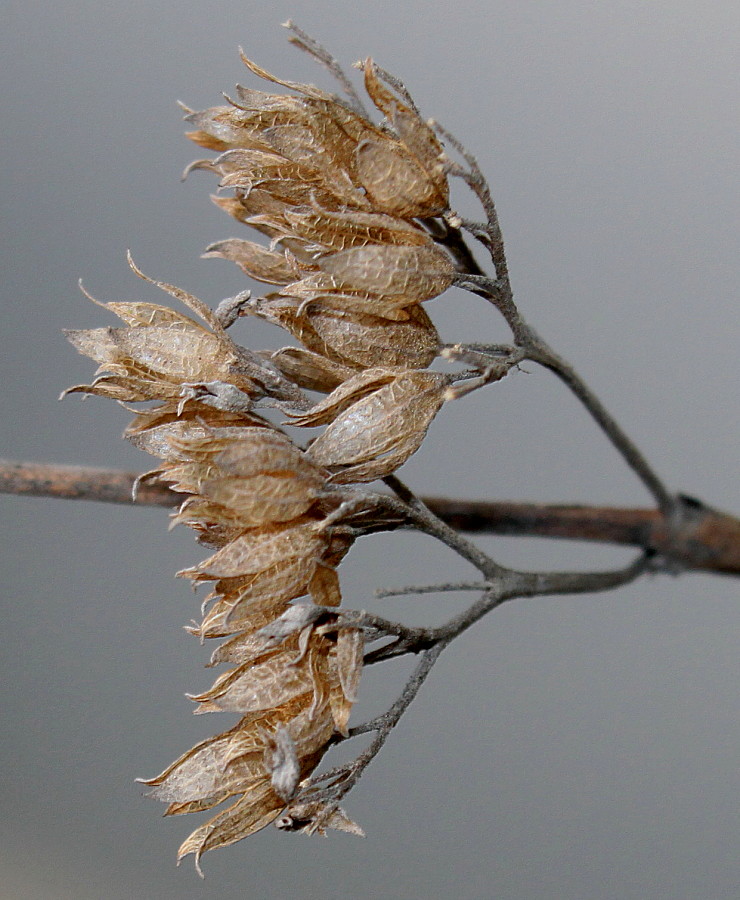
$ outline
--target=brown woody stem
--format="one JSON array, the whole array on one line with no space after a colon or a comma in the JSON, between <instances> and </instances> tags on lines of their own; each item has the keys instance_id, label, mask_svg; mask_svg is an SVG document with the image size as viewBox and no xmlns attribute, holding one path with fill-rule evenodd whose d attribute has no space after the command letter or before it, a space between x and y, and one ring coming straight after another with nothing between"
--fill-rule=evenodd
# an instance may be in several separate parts
<instances>
[{"instance_id":1,"label":"brown woody stem","mask_svg":"<svg viewBox=\"0 0 740 900\"><path fill-rule=\"evenodd\" d=\"M693 499L679 496L684 521L679 533L672 536L661 511L646 509L462 500L436 497L422 498L430 510L451 527L470 533L489 533L516 536L537 536L628 545L651 549L685 568L740 576L740 519L712 509ZM0 492L10 494L131 504L135 474L109 469L0 460ZM180 497L163 484L144 484L139 488L135 505L173 507Z\"/></svg>"}]
</instances>

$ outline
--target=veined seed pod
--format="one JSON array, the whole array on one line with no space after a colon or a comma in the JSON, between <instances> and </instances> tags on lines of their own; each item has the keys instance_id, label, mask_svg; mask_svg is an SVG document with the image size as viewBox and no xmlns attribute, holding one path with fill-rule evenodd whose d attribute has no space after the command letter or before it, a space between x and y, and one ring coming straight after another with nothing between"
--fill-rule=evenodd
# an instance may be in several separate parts
<instances>
[{"instance_id":1,"label":"veined seed pod","mask_svg":"<svg viewBox=\"0 0 740 900\"><path fill-rule=\"evenodd\" d=\"M445 375L428 372L408 371L398 375L388 383L358 400L342 411L310 447L309 454L318 464L336 472L332 479L337 483L367 482L388 475L405 462L419 447L432 420L444 401L444 392L450 380Z\"/></svg>"}]
</instances>

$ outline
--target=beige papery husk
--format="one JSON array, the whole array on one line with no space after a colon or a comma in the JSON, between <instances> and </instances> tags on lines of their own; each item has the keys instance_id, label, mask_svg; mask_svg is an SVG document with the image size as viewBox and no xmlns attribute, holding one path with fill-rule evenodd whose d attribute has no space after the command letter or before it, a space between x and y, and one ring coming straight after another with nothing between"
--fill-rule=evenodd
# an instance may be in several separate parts
<instances>
[{"instance_id":1,"label":"beige papery husk","mask_svg":"<svg viewBox=\"0 0 740 900\"><path fill-rule=\"evenodd\" d=\"M328 636L315 631L310 612L302 629L274 626L292 611L291 600L309 593L317 605L303 605L304 610L325 610L341 603L341 594L335 568L351 541L323 527L323 516L315 508L329 475L271 423L248 411L237 414L196 403L181 404L180 389L185 382L228 379L257 398L265 386L246 378L239 367L240 353L212 319L213 331L172 310L145 303L112 303L105 306L125 321L127 328L74 332L68 336L78 349L118 375L119 399L165 401L138 413L126 432L132 443L161 459L160 468L149 474L188 494L172 521L192 525L218 552L184 574L196 581L217 581L206 617L194 630L203 637L232 635L213 655L211 664L230 662L238 667L219 678L211 691L201 697L199 711L222 709L244 714L223 765L214 748L227 746L220 736L197 747L168 770L177 773L152 795L169 801L169 814L208 809L237 794L238 802L197 831L182 849L199 853L241 838L280 814L298 785L318 764L334 731L345 732L361 666L361 655L351 659L339 649L348 641L341 631ZM90 385L86 392L109 395L107 386ZM140 390L144 371L148 390Z\"/></svg>"},{"instance_id":2,"label":"beige papery husk","mask_svg":"<svg viewBox=\"0 0 740 900\"><path fill-rule=\"evenodd\" d=\"M294 387L269 361L238 345L232 340L212 310L199 299L172 285L149 278L140 271L129 256L129 265L138 276L179 300L199 317L203 324L175 310L146 302L123 302L103 303L89 298L124 321L126 328L109 327L87 330L65 330L65 335L77 350L100 364L99 375L91 385L77 385L66 390L65 394L75 393L92 394L126 402L138 402L154 400L175 402L183 406L183 385L214 382L226 383L244 396L243 410L248 411L250 399L266 396L288 399L296 395Z\"/></svg>"},{"instance_id":3,"label":"beige papery husk","mask_svg":"<svg viewBox=\"0 0 740 900\"><path fill-rule=\"evenodd\" d=\"M330 423L323 433L311 444L308 453L313 461L332 472L332 481L337 484L368 482L387 476L404 463L420 446L434 417L444 402L446 389L450 383L449 376L439 373L388 367L369 369L345 382L307 413L292 417L293 425L314 426Z\"/></svg>"},{"instance_id":4,"label":"beige papery husk","mask_svg":"<svg viewBox=\"0 0 740 900\"><path fill-rule=\"evenodd\" d=\"M437 215L447 208L449 198L447 182L441 163L442 149L433 131L417 114L380 84L372 59L364 64L366 87L375 105L385 114L395 134L376 125L316 87L278 79L243 55L244 64L258 77L298 92L298 96L270 94L238 86L231 105L188 114L186 120L197 127L188 137L206 148L225 151L215 160L198 161L194 167L211 169L221 175L221 186L238 188L244 211L236 216L243 219L265 211L261 203L249 205L250 194L257 188L273 200L273 211L278 211L281 205L300 206L315 200L326 208L347 208L382 213L407 219Z\"/></svg>"},{"instance_id":5,"label":"beige papery husk","mask_svg":"<svg viewBox=\"0 0 740 900\"><path fill-rule=\"evenodd\" d=\"M261 653L257 646L248 660L220 677L210 690L192 698L200 703L200 711L223 710L241 713L242 718L236 726L195 746L153 779L145 780L151 797L168 803L167 816L205 810L238 796L238 800L193 832L180 848L177 859L194 852L197 864L202 853L238 841L275 820L296 794L300 783L317 767L335 730L344 733L362 663L360 633L356 628L342 631L333 643L312 624L310 607L283 630L289 635L280 642L280 629L263 629Z\"/></svg>"}]
</instances>

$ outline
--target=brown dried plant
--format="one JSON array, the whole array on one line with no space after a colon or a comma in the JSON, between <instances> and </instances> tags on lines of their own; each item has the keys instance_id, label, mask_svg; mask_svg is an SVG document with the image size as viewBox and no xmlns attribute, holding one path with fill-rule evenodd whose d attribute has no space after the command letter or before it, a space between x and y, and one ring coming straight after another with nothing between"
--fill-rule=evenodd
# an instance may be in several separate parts
<instances>
[{"instance_id":1,"label":"brown dried plant","mask_svg":"<svg viewBox=\"0 0 740 900\"><path fill-rule=\"evenodd\" d=\"M277 286L275 291L257 299L242 295L215 312L174 286L152 282L183 303L197 318L151 303L104 303L125 325L66 333L75 348L101 365L95 382L68 390L133 403L156 401L137 413L125 434L136 446L161 460L139 483L158 480L187 495L171 521L190 526L215 553L179 575L214 586L203 605L203 621L188 629L201 638L226 638L210 661L231 666L197 701L197 713L227 710L243 717L235 727L196 746L147 784L150 796L168 803L167 815L211 809L228 800L230 805L187 838L178 858L233 843L280 817L282 826L314 831L334 827L362 834L335 803L304 798L312 773L333 741L349 736L348 723L363 664L364 630L338 615L341 593L336 568L360 529L377 528L390 504L350 487L391 475L418 448L453 379L427 369L441 349L436 330L420 304L444 292L455 280L455 263L422 222L447 210L448 190L441 145L432 128L384 84L371 59L364 63L365 86L386 123L375 125L365 113L312 86L279 81L245 57L244 62L257 76L297 91L297 96L239 88L231 105L186 115L191 139L221 155L190 166L214 171L234 196L218 204L271 239L269 246L245 240L222 241L206 253L232 260L250 277ZM285 329L303 344L273 353L253 352L235 344L225 329L240 315L257 315ZM265 416L263 404L279 407L294 427L326 429L304 450ZM329 395L313 403L306 390Z\"/></svg>"},{"instance_id":2,"label":"brown dried plant","mask_svg":"<svg viewBox=\"0 0 740 900\"><path fill-rule=\"evenodd\" d=\"M179 575L197 584L210 583L201 620L187 629L201 639L222 639L209 664L229 666L209 690L193 697L197 712L237 712L238 724L192 748L147 784L149 796L167 803L166 816L203 811L228 804L183 841L177 859L194 853L197 869L203 852L233 843L274 822L282 830L323 833L328 827L363 834L339 804L381 747L447 644L486 613L512 597L605 590L630 581L658 563L649 548L624 570L591 573L517 572L497 563L429 510L393 473L416 451L444 403L504 377L526 358L551 369L573 390L651 492L677 540L686 524L686 504L668 492L641 454L569 366L529 327L514 304L495 206L476 162L448 132L422 118L403 85L369 59L361 64L365 88L379 115L374 121L332 56L292 25L292 41L325 65L340 81L346 96L279 79L243 56L251 73L290 92L271 93L239 86L227 105L185 114L191 140L219 155L191 164L220 178L216 204L267 239L267 243L236 239L214 243L206 254L231 260L250 277L273 286L263 297L244 292L212 308L178 288L143 277L183 304L189 314L147 302L100 303L124 325L66 333L73 345L100 365L95 381L68 390L140 405L125 434L134 445L159 459L158 467L139 479L139 486L158 481L185 495L171 522L190 526L211 554ZM362 612L344 611L337 567L358 536L410 526L443 541L477 569L481 578L472 584L431 586L436 590L480 589L480 600L439 629L412 628ZM514 335L511 345L443 345L423 304L455 285L481 295L503 314ZM348 726L363 667L407 653L422 653L418 667L389 712L359 726ZM227 330L238 318L256 316L285 330L300 343L277 351L249 350L234 342ZM366 732L375 735L368 748L349 764L315 774L330 747ZM465 182L483 205L484 222L465 221L450 208L450 176ZM302 445L274 423L276 409L291 428L324 429ZM489 252L495 276L485 275L465 241L468 234ZM392 494L357 486L383 478ZM431 368L441 358L458 365Z\"/></svg>"}]
</instances>

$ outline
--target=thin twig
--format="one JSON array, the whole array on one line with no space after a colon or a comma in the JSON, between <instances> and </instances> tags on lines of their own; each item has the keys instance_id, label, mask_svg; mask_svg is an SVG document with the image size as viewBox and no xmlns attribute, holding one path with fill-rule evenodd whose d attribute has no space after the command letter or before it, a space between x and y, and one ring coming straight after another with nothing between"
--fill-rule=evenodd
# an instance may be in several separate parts
<instances>
[{"instance_id":1,"label":"thin twig","mask_svg":"<svg viewBox=\"0 0 740 900\"><path fill-rule=\"evenodd\" d=\"M450 162L451 173L464 179L470 188L474 192L482 206L488 221L487 229L489 241L488 248L495 266L497 279L504 281L508 285L509 275L503 237L495 205L487 182L476 160L454 136L435 121L434 126L438 132L462 157L468 166L467 170L462 167ZM511 290L509 285L508 292L511 297Z\"/></svg>"},{"instance_id":2,"label":"thin twig","mask_svg":"<svg viewBox=\"0 0 740 900\"><path fill-rule=\"evenodd\" d=\"M388 85L400 95L416 115L420 115L418 107L402 81L376 63L375 64L375 70L380 79Z\"/></svg>"},{"instance_id":3,"label":"thin twig","mask_svg":"<svg viewBox=\"0 0 740 900\"><path fill-rule=\"evenodd\" d=\"M581 402L629 466L653 495L665 516L672 516L676 510L676 498L667 488L639 449L571 365L551 349L541 338L538 337L526 347L527 358L549 369L562 381Z\"/></svg>"},{"instance_id":4,"label":"thin twig","mask_svg":"<svg viewBox=\"0 0 740 900\"><path fill-rule=\"evenodd\" d=\"M338 61L320 44L292 22L288 20L283 26L293 33L289 39L290 43L308 54L326 68L329 72L339 83L349 99L348 105L361 117L369 119L367 111L360 97L351 81L347 76Z\"/></svg>"},{"instance_id":5,"label":"thin twig","mask_svg":"<svg viewBox=\"0 0 740 900\"><path fill-rule=\"evenodd\" d=\"M352 737L370 732L377 733L372 742L353 762L336 768L315 777L311 782L304 799L318 800L327 804L326 811L314 825L319 828L343 798L356 784L369 764L376 756L423 684L442 651L457 637L488 613L515 597L565 593L576 593L606 590L631 582L640 576L649 566L649 559L643 555L630 565L620 570L588 573L524 573L510 571L507 577L483 593L481 597L467 609L436 629L405 629L407 634L391 647L395 652L389 655L378 655L374 661L402 654L423 651L422 658L404 687L402 693L386 713L352 730L348 736ZM378 622L377 617L367 617L373 626ZM418 637L415 643L413 636L415 631Z\"/></svg>"},{"instance_id":6,"label":"thin twig","mask_svg":"<svg viewBox=\"0 0 740 900\"><path fill-rule=\"evenodd\" d=\"M395 636L403 640L412 641L419 640L422 631L404 625L364 611L350 610L342 610L340 614L343 622L347 625L371 629L381 636Z\"/></svg>"},{"instance_id":7,"label":"thin twig","mask_svg":"<svg viewBox=\"0 0 740 900\"><path fill-rule=\"evenodd\" d=\"M375 598L380 599L418 594L450 592L480 591L489 589L492 585L488 582L448 582L448 583L417 585L411 585L395 589L379 589L375 591Z\"/></svg>"},{"instance_id":8,"label":"thin twig","mask_svg":"<svg viewBox=\"0 0 740 900\"><path fill-rule=\"evenodd\" d=\"M422 223L437 243L445 247L459 271L463 273L485 275L484 270L480 267L468 245L465 241L460 229L448 221L435 218L422 220ZM456 221L464 222L458 216Z\"/></svg>"},{"instance_id":9,"label":"thin twig","mask_svg":"<svg viewBox=\"0 0 740 900\"><path fill-rule=\"evenodd\" d=\"M382 480L407 505L409 517L418 529L443 542L478 569L487 580L494 580L507 574L509 570L499 564L433 513L425 503L419 498L395 475L389 475Z\"/></svg>"},{"instance_id":10,"label":"thin twig","mask_svg":"<svg viewBox=\"0 0 740 900\"><path fill-rule=\"evenodd\" d=\"M497 211L487 182L476 160L454 136L436 123L437 132L465 159L467 168L450 161L447 167L450 173L463 179L478 199L487 217L487 225L483 227L488 239L487 244L496 272L496 280L485 277L474 258L468 271L461 270L455 281L456 285L484 296L499 309L511 329L516 344L526 351L526 358L539 363L554 372L582 403L617 450L655 498L663 514L676 530L680 527L680 507L675 496L666 487L641 452L571 366L550 348L525 320L514 302L504 244ZM456 260L464 259L458 246Z\"/></svg>"},{"instance_id":11,"label":"thin twig","mask_svg":"<svg viewBox=\"0 0 740 900\"><path fill-rule=\"evenodd\" d=\"M610 590L629 583L651 570L652 554L642 554L624 568L589 572L554 571L538 573L509 570L508 574L496 584L484 585L483 595L465 610L437 628L414 628L399 625L362 612L344 615L356 626L369 625L399 638L398 645L406 646L405 652L416 652L440 641L449 641L458 636L487 613L503 603L514 599L569 594L593 593ZM472 589L473 585L463 585L462 589ZM394 646L388 645L383 650Z\"/></svg>"},{"instance_id":12,"label":"thin twig","mask_svg":"<svg viewBox=\"0 0 740 900\"><path fill-rule=\"evenodd\" d=\"M367 767L379 752L390 734L410 704L414 699L448 641L440 641L424 653L419 663L406 684L401 694L387 712L372 723L376 736L368 747L351 763L346 766L340 766L328 773L329 777L335 779L325 787L316 787L317 782L327 780L327 773L317 776L312 782L304 799L317 800L328 802L327 816L356 784ZM320 827L321 821L315 823Z\"/></svg>"}]
</instances>

